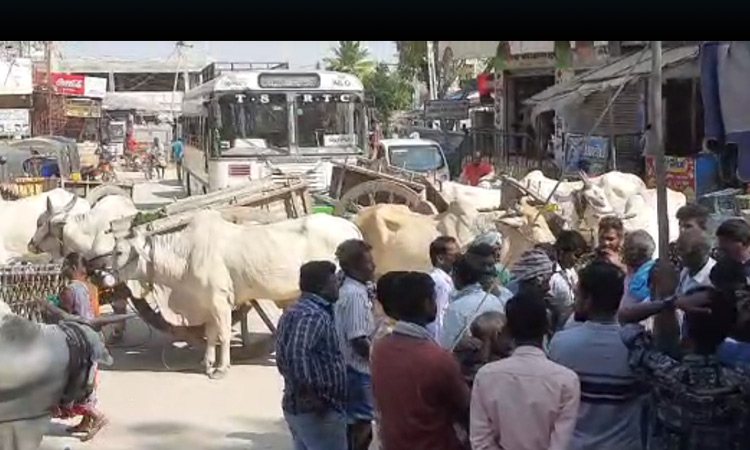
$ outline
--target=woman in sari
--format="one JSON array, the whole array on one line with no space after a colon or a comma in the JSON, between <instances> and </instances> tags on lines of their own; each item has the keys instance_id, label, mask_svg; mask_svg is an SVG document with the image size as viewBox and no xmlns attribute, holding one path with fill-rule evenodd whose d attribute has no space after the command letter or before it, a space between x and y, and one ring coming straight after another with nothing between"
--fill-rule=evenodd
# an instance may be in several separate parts
<instances>
[{"instance_id":1,"label":"woman in sari","mask_svg":"<svg viewBox=\"0 0 750 450\"><path fill-rule=\"evenodd\" d=\"M92 321L99 315L99 307L97 290L88 282L85 262L80 254L72 253L66 257L63 266L63 275L68 282L61 292L60 297L60 308L70 315L76 316L86 321ZM69 405L61 405L55 417L68 419L77 416L83 417L79 424L67 430L72 433L84 433L80 440L89 441L107 424L107 420L103 413L97 409L95 390L85 402ZM94 378L94 390L98 382L98 369Z\"/></svg>"}]
</instances>

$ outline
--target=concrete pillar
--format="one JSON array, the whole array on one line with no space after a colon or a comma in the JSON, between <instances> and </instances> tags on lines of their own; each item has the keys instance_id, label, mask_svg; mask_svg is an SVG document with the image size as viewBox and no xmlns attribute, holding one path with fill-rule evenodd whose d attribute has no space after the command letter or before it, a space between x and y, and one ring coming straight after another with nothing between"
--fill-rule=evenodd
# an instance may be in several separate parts
<instances>
[{"instance_id":1,"label":"concrete pillar","mask_svg":"<svg viewBox=\"0 0 750 450\"><path fill-rule=\"evenodd\" d=\"M110 92L114 92L115 90L115 83L114 72L110 71L108 74L108 91Z\"/></svg>"},{"instance_id":2,"label":"concrete pillar","mask_svg":"<svg viewBox=\"0 0 750 450\"><path fill-rule=\"evenodd\" d=\"M189 73L186 71L185 70L182 74L184 83L184 92L186 92L192 88L192 86L190 86L190 80Z\"/></svg>"}]
</instances>

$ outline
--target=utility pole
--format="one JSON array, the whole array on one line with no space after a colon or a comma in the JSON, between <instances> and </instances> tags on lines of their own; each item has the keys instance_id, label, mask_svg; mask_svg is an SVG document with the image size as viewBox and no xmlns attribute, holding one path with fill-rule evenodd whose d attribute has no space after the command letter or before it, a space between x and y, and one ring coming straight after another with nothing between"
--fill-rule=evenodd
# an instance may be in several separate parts
<instances>
[{"instance_id":1,"label":"utility pole","mask_svg":"<svg viewBox=\"0 0 750 450\"><path fill-rule=\"evenodd\" d=\"M668 254L669 238L669 222L667 208L666 173L666 167L663 140L662 97L662 41L652 41L652 71L650 91L651 105L651 143L649 151L653 158L655 171L657 195L657 212L659 239L658 245L660 258L666 258Z\"/></svg>"},{"instance_id":2,"label":"utility pole","mask_svg":"<svg viewBox=\"0 0 750 450\"><path fill-rule=\"evenodd\" d=\"M183 41L177 41L175 45L176 47L176 56L177 60L176 67L176 71L173 86L172 96L171 103L171 110L172 120L176 126L177 115L175 113L175 94L177 90L179 77L181 74L180 69L183 58L183 50L186 48L192 48L192 45L188 45ZM184 82L186 87L189 80L185 76Z\"/></svg>"},{"instance_id":3,"label":"utility pole","mask_svg":"<svg viewBox=\"0 0 750 450\"><path fill-rule=\"evenodd\" d=\"M434 41L426 41L427 60L428 70L428 91L430 100L437 100L437 91L438 87L437 84L436 67L434 47Z\"/></svg>"},{"instance_id":4,"label":"utility pole","mask_svg":"<svg viewBox=\"0 0 750 450\"><path fill-rule=\"evenodd\" d=\"M53 95L52 72L52 41L46 41L45 46L46 82L47 88L46 96L47 110L47 133L53 136L53 118L52 103Z\"/></svg>"}]
</instances>

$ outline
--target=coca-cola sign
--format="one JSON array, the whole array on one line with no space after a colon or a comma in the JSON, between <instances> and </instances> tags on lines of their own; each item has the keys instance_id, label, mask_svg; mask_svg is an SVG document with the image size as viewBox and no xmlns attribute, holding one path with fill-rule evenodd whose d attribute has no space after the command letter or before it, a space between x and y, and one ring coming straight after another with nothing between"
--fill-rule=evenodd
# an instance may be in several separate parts
<instances>
[{"instance_id":1,"label":"coca-cola sign","mask_svg":"<svg viewBox=\"0 0 750 450\"><path fill-rule=\"evenodd\" d=\"M80 96L84 96L84 84L85 76L80 75L57 73L53 73L51 79L55 92L63 95Z\"/></svg>"}]
</instances>

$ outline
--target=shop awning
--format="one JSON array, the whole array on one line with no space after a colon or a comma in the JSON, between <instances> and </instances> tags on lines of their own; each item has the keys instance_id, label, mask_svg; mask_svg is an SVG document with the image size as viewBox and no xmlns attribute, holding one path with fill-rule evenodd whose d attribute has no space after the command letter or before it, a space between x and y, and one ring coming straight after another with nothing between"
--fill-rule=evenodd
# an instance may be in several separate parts
<instances>
[{"instance_id":1,"label":"shop awning","mask_svg":"<svg viewBox=\"0 0 750 450\"><path fill-rule=\"evenodd\" d=\"M647 49L617 59L609 63L580 75L566 83L555 85L529 98L524 104L532 106L532 119L544 112L582 103L591 94L609 89L615 89L624 84L636 81L650 75L652 70L651 51ZM697 59L700 46L694 45L665 49L662 54L663 72L665 78L687 78L697 77L699 73Z\"/></svg>"}]
</instances>

